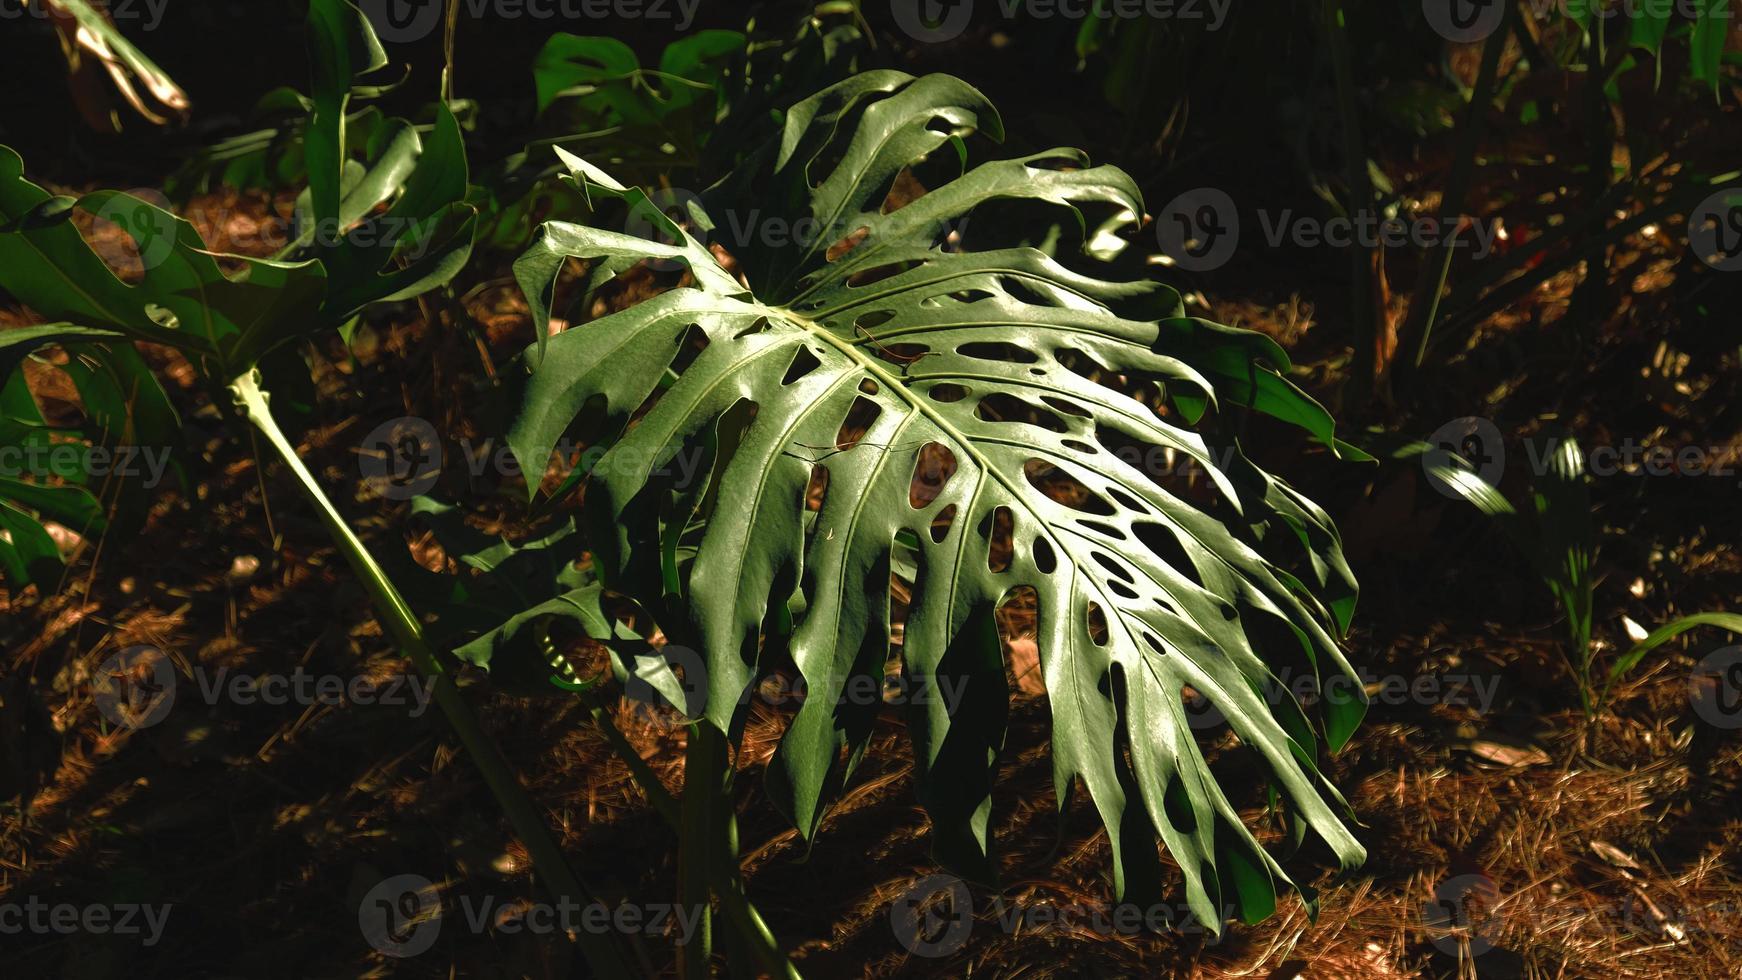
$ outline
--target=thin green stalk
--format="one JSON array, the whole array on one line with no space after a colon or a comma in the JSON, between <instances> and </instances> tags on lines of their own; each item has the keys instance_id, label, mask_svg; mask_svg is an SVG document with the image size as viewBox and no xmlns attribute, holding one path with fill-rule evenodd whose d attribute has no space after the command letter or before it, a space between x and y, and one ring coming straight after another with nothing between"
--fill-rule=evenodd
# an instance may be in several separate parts
<instances>
[{"instance_id":1,"label":"thin green stalk","mask_svg":"<svg viewBox=\"0 0 1742 980\"><path fill-rule=\"evenodd\" d=\"M722 735L705 719L690 725L684 772L684 790L681 801L681 823L679 873L679 900L684 911L696 911L696 928L679 946L680 974L688 980L708 980L712 946L710 887L710 867L723 840L716 828L729 808L726 790L731 773Z\"/></svg>"},{"instance_id":2,"label":"thin green stalk","mask_svg":"<svg viewBox=\"0 0 1742 980\"><path fill-rule=\"evenodd\" d=\"M417 617L320 487L270 413L267 393L259 387L259 373L252 369L229 385L237 403L295 476L306 498L313 503L332 537L366 588L382 621L415 668L431 679L434 698L524 843L545 885L558 899L589 906L594 900L591 893L573 873L536 807L480 725L448 673L430 650ZM631 974L617 946L606 935L583 930L575 936L588 965L599 977L626 978Z\"/></svg>"},{"instance_id":3,"label":"thin green stalk","mask_svg":"<svg viewBox=\"0 0 1742 980\"><path fill-rule=\"evenodd\" d=\"M765 975L791 980L801 980L801 974L785 955L772 931L744 893L741 872L737 864L736 826L733 819L730 853L716 854L708 867L711 888L720 901L721 909L739 937L745 940ZM588 706L592 718L610 746L627 765L631 774L648 798L649 803L674 832L681 834L683 830L681 805L611 720L603 706L591 702Z\"/></svg>"},{"instance_id":4,"label":"thin green stalk","mask_svg":"<svg viewBox=\"0 0 1742 980\"><path fill-rule=\"evenodd\" d=\"M1443 233L1450 223L1460 220L1464 202L1475 168L1475 160L1497 80L1500 55L1504 50L1514 12L1514 4L1507 1L1502 23L1485 42L1477 80L1459 132L1459 141L1438 214L1441 241L1424 256L1399 339L1398 355L1392 370L1401 390L1422 365L1452 261L1455 235Z\"/></svg>"},{"instance_id":5,"label":"thin green stalk","mask_svg":"<svg viewBox=\"0 0 1742 980\"><path fill-rule=\"evenodd\" d=\"M1373 194L1361 128L1343 7L1340 0L1323 0L1323 14L1334 78L1342 133L1349 215L1359 225L1363 210L1372 208ZM1379 318L1386 311L1374 309L1374 269L1370 251L1354 241L1349 246L1350 276L1350 314L1353 354L1346 405L1359 411L1370 400L1375 380Z\"/></svg>"}]
</instances>

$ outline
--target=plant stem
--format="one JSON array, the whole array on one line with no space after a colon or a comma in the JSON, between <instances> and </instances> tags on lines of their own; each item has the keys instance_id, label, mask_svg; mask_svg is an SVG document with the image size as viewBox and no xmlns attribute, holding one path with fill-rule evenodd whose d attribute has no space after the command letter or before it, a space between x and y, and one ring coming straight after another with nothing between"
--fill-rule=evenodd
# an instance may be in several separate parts
<instances>
[{"instance_id":1,"label":"plant stem","mask_svg":"<svg viewBox=\"0 0 1742 980\"><path fill-rule=\"evenodd\" d=\"M729 808L728 792L731 771L722 736L706 719L691 724L685 762L681 815L679 872L679 899L684 913L695 912L696 930L679 945L680 974L688 980L707 980L712 949L709 870L718 849L722 855L729 849L720 847L730 839L715 830Z\"/></svg>"},{"instance_id":2,"label":"plant stem","mask_svg":"<svg viewBox=\"0 0 1742 980\"><path fill-rule=\"evenodd\" d=\"M1502 22L1485 41L1477 80L1459 132L1459 141L1438 214L1441 241L1424 256L1399 339L1398 357L1393 367L1399 390L1404 390L1423 362L1452 260L1456 233L1445 234L1448 224L1459 221L1467 191L1472 178L1485 120L1493 99L1500 57L1506 46L1514 5L1508 0Z\"/></svg>"},{"instance_id":3,"label":"plant stem","mask_svg":"<svg viewBox=\"0 0 1742 980\"><path fill-rule=\"evenodd\" d=\"M1363 211L1372 207L1373 195L1361 128L1342 0L1323 0L1323 15L1333 71L1342 133L1349 216L1359 226ZM1346 406L1355 412L1364 409L1373 392L1379 337L1379 319L1386 311L1375 309L1374 268L1370 251L1353 241L1349 246L1350 274L1350 318L1353 353Z\"/></svg>"},{"instance_id":4,"label":"plant stem","mask_svg":"<svg viewBox=\"0 0 1742 980\"><path fill-rule=\"evenodd\" d=\"M721 909L739 937L747 943L764 974L789 980L801 980L801 974L785 955L773 933L744 893L741 872L737 865L736 825L733 819L730 853L715 853L708 866L709 880L713 893L719 898ZM682 807L612 721L602 705L591 701L588 706L592 718L610 746L627 765L633 777L647 796L649 803L675 833L683 834Z\"/></svg>"},{"instance_id":5,"label":"plant stem","mask_svg":"<svg viewBox=\"0 0 1742 980\"><path fill-rule=\"evenodd\" d=\"M270 413L267 393L260 388L258 371L251 370L231 383L230 388L239 406L296 477L305 496L314 504L335 543L365 586L382 621L415 668L433 680L433 696L529 852L546 888L561 901L592 905L592 895L569 868L554 837L525 790L480 725L449 674L430 650L417 617L320 487ZM616 978L629 977L629 970L617 946L604 934L583 930L575 934L583 955L595 976Z\"/></svg>"}]
</instances>

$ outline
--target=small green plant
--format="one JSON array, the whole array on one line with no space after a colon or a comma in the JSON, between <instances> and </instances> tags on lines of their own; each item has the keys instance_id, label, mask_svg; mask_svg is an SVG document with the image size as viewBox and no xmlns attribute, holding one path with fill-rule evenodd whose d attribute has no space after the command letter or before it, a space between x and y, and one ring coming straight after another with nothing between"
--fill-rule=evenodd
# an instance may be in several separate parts
<instances>
[{"instance_id":1,"label":"small green plant","mask_svg":"<svg viewBox=\"0 0 1742 980\"><path fill-rule=\"evenodd\" d=\"M1742 634L1742 615L1723 612L1703 612L1680 617L1656 629L1617 657L1607 670L1598 672L1593 644L1595 567L1598 547L1592 524L1585 455L1575 438L1557 437L1546 457L1546 469L1530 491L1530 507L1521 514L1496 487L1471 470L1460 456L1442 447L1428 447L1427 473L1441 485L1495 520L1509 541L1519 549L1548 588L1562 613L1567 634L1562 653L1567 670L1576 687L1585 718L1594 719L1606 709L1614 685L1652 651L1690 629L1709 625Z\"/></svg>"},{"instance_id":2,"label":"small green plant","mask_svg":"<svg viewBox=\"0 0 1742 980\"><path fill-rule=\"evenodd\" d=\"M750 688L780 663L794 663L809 692L775 754L768 789L807 838L865 750L878 705L850 703L848 686L882 683L900 631L900 670L922 697L909 714L920 796L933 817L933 850L949 865L990 880L989 815L1008 694L994 613L1021 588L1035 591L1060 807L1081 780L1113 839L1116 890L1129 901L1159 888L1158 837L1178 862L1192 911L1217 929L1229 911L1251 922L1271 914L1278 886L1296 884L1246 827L1198 747L1181 698L1188 687L1214 702L1270 776L1294 843L1316 834L1345 869L1364 857L1339 815L1347 808L1315 765L1319 745L1342 746L1365 711L1358 684L1328 686L1315 722L1275 676L1284 664L1322 678L1355 676L1333 636L1348 626L1356 590L1327 515L1241 454L1232 417L1249 409L1298 425L1341 452L1329 415L1278 373L1288 360L1267 337L1185 317L1177 293L1158 283L1095 279L1143 210L1129 177L1065 148L961 170L972 134L1001 135L997 113L981 94L955 78L871 71L793 106L780 132L674 222L646 194L565 153L574 184L600 210L616 201L659 240L553 222L515 268L545 338L558 276L577 258L589 269L580 304L627 270L648 266L682 282L649 298L541 341L525 355L532 373L509 441L525 473L542 473L556 443L576 421L606 450L588 472L584 526L602 585L641 603L673 646L699 650L705 668L683 678L706 693L691 719L683 814L686 894L734 835L717 832ZM1174 495L1112 450L1130 444L1167 448L1204 466L1222 499L1213 510ZM752 235L722 243L736 272L721 267L706 237L752 211L808 235ZM684 486L658 474L678 452L701 452L706 479ZM955 470L936 494L917 497L916 466L942 456ZM912 590L904 622L892 618L892 575ZM895 202L890 189L913 173L928 192Z\"/></svg>"}]
</instances>

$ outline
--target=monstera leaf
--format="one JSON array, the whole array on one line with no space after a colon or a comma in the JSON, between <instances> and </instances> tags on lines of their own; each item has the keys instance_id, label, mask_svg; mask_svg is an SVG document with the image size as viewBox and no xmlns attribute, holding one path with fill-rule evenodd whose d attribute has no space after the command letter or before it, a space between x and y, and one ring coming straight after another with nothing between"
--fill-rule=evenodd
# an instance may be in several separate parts
<instances>
[{"instance_id":1,"label":"monstera leaf","mask_svg":"<svg viewBox=\"0 0 1742 980\"><path fill-rule=\"evenodd\" d=\"M0 574L16 588L33 583L44 596L58 588L64 570L59 547L43 522L52 520L87 538L116 528L130 532L143 520L147 498L125 492L126 487L144 485L166 474L170 449L179 441L179 421L163 390L136 350L114 331L61 324L0 330L0 532ZM49 345L62 347L68 356L57 369L68 376L79 395L86 419L84 425L64 427L48 424L18 366L38 348ZM93 489L112 502L107 511Z\"/></svg>"},{"instance_id":2,"label":"monstera leaf","mask_svg":"<svg viewBox=\"0 0 1742 980\"><path fill-rule=\"evenodd\" d=\"M865 748L880 705L842 695L882 681L896 641L913 697L909 721L920 789L941 858L970 872L989 873L987 820L1009 696L994 613L1022 588L1033 590L1060 805L1080 780L1109 830L1122 895L1154 894L1158 835L1182 871L1190 908L1215 928L1230 908L1251 921L1270 913L1285 872L1246 826L1201 752L1188 692L1209 701L1271 781L1298 844L1312 830L1346 868L1364 855L1338 814L1347 807L1315 766L1319 735L1279 674L1319 679L1322 734L1339 747L1365 710L1359 685L1332 634L1346 627L1356 591L1328 517L1245 458L1231 432L1246 408L1298 423L1337 448L1327 413L1276 373L1288 361L1268 338L1185 317L1177 293L1155 282L1107 282L1078 271L1115 252L1143 210L1131 179L1067 149L960 170L969 133L1000 136L998 116L980 93L954 77L864 73L792 107L781 133L677 222L588 162L567 157L575 182L596 202L621 199L661 240L554 222L516 266L543 339L559 272L583 259L593 288L638 265L663 271L676 287L540 342L511 442L525 473L543 473L553 448L579 415L607 449L592 465L585 495L589 540L603 584L654 608L672 641L696 645L706 662L706 721L736 734L758 675L790 657L809 690L770 767L771 789L807 836ZM1215 492L1213 506L1129 463L1134 446L1195 463ZM702 236L750 217L780 227L709 245ZM904 621L897 622L892 574L911 579ZM948 479L927 493L915 477L941 459ZM891 195L926 173L929 193ZM702 453L706 466L670 466L681 453ZM693 486L670 474L695 470L707 478Z\"/></svg>"}]
</instances>

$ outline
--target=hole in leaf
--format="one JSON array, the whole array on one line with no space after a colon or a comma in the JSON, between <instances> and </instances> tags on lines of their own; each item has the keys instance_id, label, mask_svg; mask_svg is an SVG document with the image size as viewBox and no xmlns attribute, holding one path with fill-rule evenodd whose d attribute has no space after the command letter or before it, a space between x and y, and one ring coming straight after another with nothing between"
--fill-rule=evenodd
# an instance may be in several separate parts
<instances>
[{"instance_id":1,"label":"hole in leaf","mask_svg":"<svg viewBox=\"0 0 1742 980\"><path fill-rule=\"evenodd\" d=\"M765 331L769 325L769 319L765 316L761 316L749 325L733 335L733 339L740 339L747 336Z\"/></svg>"},{"instance_id":2,"label":"hole in leaf","mask_svg":"<svg viewBox=\"0 0 1742 980\"><path fill-rule=\"evenodd\" d=\"M1092 413L1081 406L1067 400L1048 395L1044 396L1042 400L1052 407L1067 414L1085 418L1092 417Z\"/></svg>"},{"instance_id":3,"label":"hole in leaf","mask_svg":"<svg viewBox=\"0 0 1742 980\"><path fill-rule=\"evenodd\" d=\"M1110 573L1126 583L1135 582L1134 578L1128 569L1111 557L1099 551L1092 551L1091 555L1093 559Z\"/></svg>"},{"instance_id":4,"label":"hole in leaf","mask_svg":"<svg viewBox=\"0 0 1742 980\"><path fill-rule=\"evenodd\" d=\"M867 227L861 226L839 241L829 246L825 253L826 262L834 262L860 244L868 237L871 230Z\"/></svg>"},{"instance_id":5,"label":"hole in leaf","mask_svg":"<svg viewBox=\"0 0 1742 980\"><path fill-rule=\"evenodd\" d=\"M811 349L801 346L796 352L781 382L783 386L792 384L807 375L820 366L820 361Z\"/></svg>"},{"instance_id":6,"label":"hole in leaf","mask_svg":"<svg viewBox=\"0 0 1742 980\"><path fill-rule=\"evenodd\" d=\"M1131 526L1131 533L1136 535L1146 548L1166 566L1181 574L1194 585L1201 588L1204 583L1192 561L1192 555L1186 554L1185 545L1181 545L1178 534L1174 534L1171 527L1145 520Z\"/></svg>"},{"instance_id":7,"label":"hole in leaf","mask_svg":"<svg viewBox=\"0 0 1742 980\"><path fill-rule=\"evenodd\" d=\"M934 441L926 444L919 449L910 482L909 495L910 506L917 510L927 507L940 496L944 488L957 469L957 458L947 446Z\"/></svg>"},{"instance_id":8,"label":"hole in leaf","mask_svg":"<svg viewBox=\"0 0 1742 980\"><path fill-rule=\"evenodd\" d=\"M1091 639L1097 646L1106 646L1109 636L1108 622L1104 612L1097 603L1090 601L1087 605L1086 615L1088 632Z\"/></svg>"},{"instance_id":9,"label":"hole in leaf","mask_svg":"<svg viewBox=\"0 0 1742 980\"><path fill-rule=\"evenodd\" d=\"M1026 278L1006 275L998 277L998 283L1012 298L1029 305L1052 307L1060 305L1050 296L1043 292Z\"/></svg>"},{"instance_id":10,"label":"hole in leaf","mask_svg":"<svg viewBox=\"0 0 1742 980\"><path fill-rule=\"evenodd\" d=\"M1095 454L1099 450L1094 446L1077 440L1069 439L1065 439L1060 442L1065 447L1086 454Z\"/></svg>"},{"instance_id":11,"label":"hole in leaf","mask_svg":"<svg viewBox=\"0 0 1742 980\"><path fill-rule=\"evenodd\" d=\"M1117 503L1124 508L1146 514L1150 512L1148 506L1139 500L1115 486L1109 485L1106 489L1107 494Z\"/></svg>"},{"instance_id":12,"label":"hole in leaf","mask_svg":"<svg viewBox=\"0 0 1742 980\"><path fill-rule=\"evenodd\" d=\"M858 386L858 390L863 393L869 395L877 395L880 389L876 382L870 378L864 378Z\"/></svg>"},{"instance_id":13,"label":"hole in leaf","mask_svg":"<svg viewBox=\"0 0 1742 980\"><path fill-rule=\"evenodd\" d=\"M1030 364L1039 362L1039 356L1031 351L1011 343L991 341L979 341L960 345L957 349L958 354L976 359Z\"/></svg>"},{"instance_id":14,"label":"hole in leaf","mask_svg":"<svg viewBox=\"0 0 1742 980\"><path fill-rule=\"evenodd\" d=\"M944 403L951 403L962 400L970 393L968 388L958 384L950 383L933 384L926 392L933 400Z\"/></svg>"},{"instance_id":15,"label":"hole in leaf","mask_svg":"<svg viewBox=\"0 0 1742 980\"><path fill-rule=\"evenodd\" d=\"M1140 596L1133 589L1119 581L1109 581L1106 585L1109 590L1119 596L1126 599L1136 599Z\"/></svg>"},{"instance_id":16,"label":"hole in leaf","mask_svg":"<svg viewBox=\"0 0 1742 980\"><path fill-rule=\"evenodd\" d=\"M914 343L901 343L884 345L873 341L870 348L879 358L896 365L906 367L931 352L926 345Z\"/></svg>"},{"instance_id":17,"label":"hole in leaf","mask_svg":"<svg viewBox=\"0 0 1742 980\"><path fill-rule=\"evenodd\" d=\"M841 425L836 438L836 448L843 451L851 449L855 446L882 413L882 407L874 401L861 395L855 399Z\"/></svg>"},{"instance_id":18,"label":"hole in leaf","mask_svg":"<svg viewBox=\"0 0 1742 980\"><path fill-rule=\"evenodd\" d=\"M1024 474L1029 483L1052 500L1078 511L1104 516L1113 516L1116 512L1112 506L1079 480L1062 469L1044 460L1031 458L1024 463Z\"/></svg>"},{"instance_id":19,"label":"hole in leaf","mask_svg":"<svg viewBox=\"0 0 1742 980\"><path fill-rule=\"evenodd\" d=\"M1016 423L1035 425L1056 433L1068 432L1067 424L1057 415L1003 392L994 392L983 397L976 406L975 415L984 421Z\"/></svg>"},{"instance_id":20,"label":"hole in leaf","mask_svg":"<svg viewBox=\"0 0 1742 980\"><path fill-rule=\"evenodd\" d=\"M996 621L1003 645L1008 684L1013 691L1034 695L1044 694L1045 686L1037 641L1039 603L1037 591L1032 586L1020 585L1009 590L997 608Z\"/></svg>"},{"instance_id":21,"label":"hole in leaf","mask_svg":"<svg viewBox=\"0 0 1742 980\"><path fill-rule=\"evenodd\" d=\"M706 350L710 343L708 336L698 324L692 323L685 327L675 356L671 364L671 370L679 375L689 368L700 355Z\"/></svg>"},{"instance_id":22,"label":"hole in leaf","mask_svg":"<svg viewBox=\"0 0 1742 980\"><path fill-rule=\"evenodd\" d=\"M930 536L934 543L941 543L948 535L953 523L957 510L957 505L952 503L943 508L931 522L929 530Z\"/></svg>"},{"instance_id":23,"label":"hole in leaf","mask_svg":"<svg viewBox=\"0 0 1742 980\"><path fill-rule=\"evenodd\" d=\"M1127 537L1124 532L1117 528L1098 521L1078 519L1078 525L1117 540L1123 540Z\"/></svg>"},{"instance_id":24,"label":"hole in leaf","mask_svg":"<svg viewBox=\"0 0 1742 980\"><path fill-rule=\"evenodd\" d=\"M881 214L889 214L913 202L927 193L927 188L918 178L911 167L904 167L893 180L879 208Z\"/></svg>"},{"instance_id":25,"label":"hole in leaf","mask_svg":"<svg viewBox=\"0 0 1742 980\"><path fill-rule=\"evenodd\" d=\"M1103 448L1128 465L1141 471L1155 485L1174 497L1188 502L1222 520L1234 515L1203 464L1189 454L1176 449L1130 439L1109 429L1097 427L1093 435Z\"/></svg>"},{"instance_id":26,"label":"hole in leaf","mask_svg":"<svg viewBox=\"0 0 1742 980\"><path fill-rule=\"evenodd\" d=\"M918 259L908 261L889 263L861 271L849 277L848 282L849 287L859 287L876 283L888 279L926 264Z\"/></svg>"},{"instance_id":27,"label":"hole in leaf","mask_svg":"<svg viewBox=\"0 0 1742 980\"><path fill-rule=\"evenodd\" d=\"M1057 567L1056 555L1049 541L1043 537L1037 537L1033 545L1033 555L1036 566L1043 574L1051 574Z\"/></svg>"},{"instance_id":28,"label":"hole in leaf","mask_svg":"<svg viewBox=\"0 0 1742 980\"><path fill-rule=\"evenodd\" d=\"M1013 533L1014 515L1009 507L1000 505L990 517L988 560L988 569L995 573L1005 572L1011 567L1013 556Z\"/></svg>"},{"instance_id":29,"label":"hole in leaf","mask_svg":"<svg viewBox=\"0 0 1742 980\"><path fill-rule=\"evenodd\" d=\"M864 330L868 330L894 319L896 315L893 311L885 310L874 310L862 314L853 321L856 327Z\"/></svg>"},{"instance_id":30,"label":"hole in leaf","mask_svg":"<svg viewBox=\"0 0 1742 980\"><path fill-rule=\"evenodd\" d=\"M827 467L819 463L813 465L805 493L805 510L814 513L820 513L825 500L830 478L830 472Z\"/></svg>"}]
</instances>

